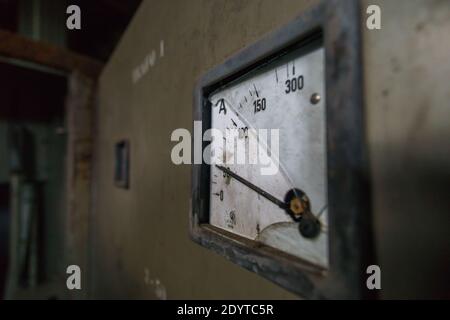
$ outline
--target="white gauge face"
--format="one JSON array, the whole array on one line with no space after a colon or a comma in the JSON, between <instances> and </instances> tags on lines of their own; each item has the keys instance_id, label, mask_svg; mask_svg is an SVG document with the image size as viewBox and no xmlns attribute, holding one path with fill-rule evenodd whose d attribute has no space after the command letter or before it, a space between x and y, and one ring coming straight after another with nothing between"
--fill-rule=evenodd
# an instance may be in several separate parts
<instances>
[{"instance_id":1,"label":"white gauge face","mask_svg":"<svg viewBox=\"0 0 450 320\"><path fill-rule=\"evenodd\" d=\"M325 88L324 73L324 48L317 47L298 50L273 61L214 92L209 97L211 104L211 127L223 133L223 143L214 140L212 150L210 180L210 224L243 237L260 242L325 268L328 267L328 229L326 151Z\"/></svg>"}]
</instances>

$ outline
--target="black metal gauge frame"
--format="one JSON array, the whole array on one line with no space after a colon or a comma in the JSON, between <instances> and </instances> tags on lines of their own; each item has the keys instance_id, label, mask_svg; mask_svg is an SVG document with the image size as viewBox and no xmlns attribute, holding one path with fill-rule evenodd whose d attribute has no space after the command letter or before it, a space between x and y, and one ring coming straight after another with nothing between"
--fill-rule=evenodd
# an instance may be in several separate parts
<instances>
[{"instance_id":1,"label":"black metal gauge frame","mask_svg":"<svg viewBox=\"0 0 450 320\"><path fill-rule=\"evenodd\" d=\"M366 286L366 268L374 263L367 159L364 136L363 95L360 19L360 6L358 0L328 0L321 3L283 27L269 34L261 40L245 48L220 65L207 72L195 87L193 117L195 121L202 121L203 132L211 127L211 110L208 98L210 93L278 57L319 39L325 50L325 64L327 155L328 210L329 218L329 268L325 270L315 267L301 259L255 241L249 240L209 224L209 206L210 166L206 164L192 166L192 211L190 215L190 235L195 242L218 253L233 262L268 279L305 298L322 299L346 298L355 299L376 297Z\"/></svg>"}]
</instances>

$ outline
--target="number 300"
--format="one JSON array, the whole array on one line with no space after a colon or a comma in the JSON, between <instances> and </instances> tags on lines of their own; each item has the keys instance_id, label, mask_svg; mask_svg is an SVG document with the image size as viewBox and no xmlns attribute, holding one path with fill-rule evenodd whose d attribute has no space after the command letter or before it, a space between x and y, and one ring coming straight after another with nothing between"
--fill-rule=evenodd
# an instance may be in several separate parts
<instances>
[{"instance_id":1,"label":"number 300","mask_svg":"<svg viewBox=\"0 0 450 320\"><path fill-rule=\"evenodd\" d=\"M299 77L286 80L285 85L286 83L286 88L285 93L288 94L292 92L296 92L298 90L302 90L304 86L304 78L301 74Z\"/></svg>"}]
</instances>

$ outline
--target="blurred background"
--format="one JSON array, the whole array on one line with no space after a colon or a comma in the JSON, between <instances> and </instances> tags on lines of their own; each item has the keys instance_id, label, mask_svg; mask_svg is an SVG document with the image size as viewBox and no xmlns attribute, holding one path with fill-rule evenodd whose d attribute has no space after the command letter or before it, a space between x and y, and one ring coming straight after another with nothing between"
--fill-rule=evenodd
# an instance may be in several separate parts
<instances>
[{"instance_id":1,"label":"blurred background","mask_svg":"<svg viewBox=\"0 0 450 320\"><path fill-rule=\"evenodd\" d=\"M56 274L61 274L64 251L64 237L66 202L66 160L67 142L66 103L69 69L54 66L71 59L88 60L99 71L110 56L138 7L141 0L119 1L115 0L95 1L9 0L0 0L0 40L5 51L0 57L0 141L0 294L3 298L7 291L8 275L8 265L10 272L10 298L22 294L20 289L32 288L44 283L52 283ZM75 4L82 8L83 28L75 33L66 28L67 8L69 4ZM21 217L16 221L12 221L13 211ZM15 238L10 232L18 233Z\"/></svg>"}]
</instances>

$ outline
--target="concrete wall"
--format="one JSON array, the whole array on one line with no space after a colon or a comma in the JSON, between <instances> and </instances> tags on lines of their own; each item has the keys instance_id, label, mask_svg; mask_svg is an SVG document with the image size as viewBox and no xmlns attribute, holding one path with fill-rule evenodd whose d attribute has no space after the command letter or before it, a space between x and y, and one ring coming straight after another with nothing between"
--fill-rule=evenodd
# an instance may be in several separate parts
<instances>
[{"instance_id":1,"label":"concrete wall","mask_svg":"<svg viewBox=\"0 0 450 320\"><path fill-rule=\"evenodd\" d=\"M172 165L170 134L175 128L192 128L192 97L194 85L200 75L246 45L255 41L269 31L284 24L316 2L295 0L216 1L198 0L144 1L100 78L97 123L92 250L92 271L93 297L110 298L295 298L290 293L194 244L188 238L188 218L190 191L190 167ZM382 30L372 31L364 30L364 57L367 135L371 166L377 252L382 270L382 297L421 297L433 292L442 295L448 282L443 271L449 267L449 240L445 234L448 227L448 206L445 201L445 180L449 178L450 149L446 144L450 135L449 122L450 116L448 82L450 84L449 43L444 40L450 31L450 7L446 1L374 1L364 1L364 4L377 3L382 7ZM130 139L131 148L130 190L115 188L113 181L113 160L114 143L124 138ZM142 64L155 49L155 63L142 75L133 79L133 70ZM159 56L160 40L164 40L164 57Z\"/></svg>"}]
</instances>

